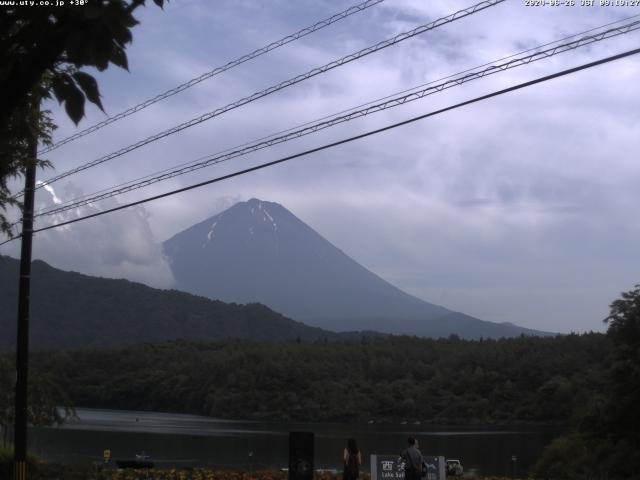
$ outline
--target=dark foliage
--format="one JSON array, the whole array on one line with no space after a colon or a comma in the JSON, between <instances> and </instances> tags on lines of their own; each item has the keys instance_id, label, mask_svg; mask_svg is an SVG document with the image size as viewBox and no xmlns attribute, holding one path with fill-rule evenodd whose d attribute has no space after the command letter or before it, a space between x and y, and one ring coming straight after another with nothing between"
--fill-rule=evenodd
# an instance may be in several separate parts
<instances>
[{"instance_id":1,"label":"dark foliage","mask_svg":"<svg viewBox=\"0 0 640 480\"><path fill-rule=\"evenodd\" d=\"M31 103L19 108L7 120L6 124L0 128L0 233L13 234L14 229L3 213L10 207L23 207L20 199L13 196L10 191L8 185L9 180L17 177L22 174L25 166L32 158L33 154L31 144L31 138L39 138L42 145L47 146L51 144L51 134L56 127L51 120L50 110L41 111ZM36 161L36 166L42 168L50 166L50 162L40 159Z\"/></svg>"},{"instance_id":2,"label":"dark foliage","mask_svg":"<svg viewBox=\"0 0 640 480\"><path fill-rule=\"evenodd\" d=\"M86 99L104 111L98 86L94 77L81 69L88 67L103 71L111 64L127 69L128 65L125 49L132 40L131 30L138 22L133 16L134 9L145 4L145 0L102 0L90 1L79 7L34 6L7 5L0 9L0 118L0 232L12 235L14 231L5 216L4 211L9 207L21 205L6 187L8 179L22 175L28 162L33 161L33 152L29 145L35 139L43 146L49 145L51 133L55 127L48 112L39 112L40 101L53 95L64 107L69 117L77 124L84 116ZM165 0L153 0L161 8ZM46 166L48 162L37 160L38 166Z\"/></svg>"},{"instance_id":3,"label":"dark foliage","mask_svg":"<svg viewBox=\"0 0 640 480\"><path fill-rule=\"evenodd\" d=\"M85 98L102 109L97 83L91 75L79 69L86 67L94 67L101 72L111 64L127 69L128 65L125 48L132 40L131 29L139 22L132 16L135 8L145 4L145 0L105 0L100 2L91 1L79 8L62 8L50 7L26 8L18 6L4 8L0 13L0 102L3 106L0 118L0 126L4 126L6 119L25 103L29 96L47 78L57 99L64 104L69 117L77 124L83 116ZM165 0L154 0L161 7Z\"/></svg>"},{"instance_id":4,"label":"dark foliage","mask_svg":"<svg viewBox=\"0 0 640 480\"><path fill-rule=\"evenodd\" d=\"M606 372L604 388L577 417L575 428L569 435L558 439L547 448L535 469L540 477L551 479L622 480L640 479L640 286L636 286L634 290L622 293L622 297L611 304L610 314L605 321L610 322L607 334L611 347L611 366Z\"/></svg>"},{"instance_id":5,"label":"dark foliage","mask_svg":"<svg viewBox=\"0 0 640 480\"><path fill-rule=\"evenodd\" d=\"M51 375L46 373L46 369L31 369L30 373L28 395L28 420L30 424L38 426L48 426L62 423L68 417L74 415L74 409L67 395L54 380ZM15 363L11 357L0 357L0 432L1 446L6 448L10 435L10 431L14 424L15 398Z\"/></svg>"},{"instance_id":6,"label":"dark foliage","mask_svg":"<svg viewBox=\"0 0 640 480\"><path fill-rule=\"evenodd\" d=\"M357 341L327 341L275 343L258 343L242 341L208 344L176 342L154 345L141 345L118 349L91 349L36 355L34 365L46 365L78 406L182 412L229 418L323 421L358 420L396 421L401 420L448 423L566 423L593 393L602 390L603 371L609 366L608 341L602 333L544 338L523 337L514 339L479 341L418 339L413 337L378 337Z\"/></svg>"},{"instance_id":7,"label":"dark foliage","mask_svg":"<svg viewBox=\"0 0 640 480\"><path fill-rule=\"evenodd\" d=\"M610 315L607 319L609 326L607 333L614 345L614 363L611 372L611 387L608 400L609 422L609 428L616 440L628 442L631 447L640 452L640 284L634 290L622 293L622 297L612 303ZM640 462L637 462L638 472L640 476Z\"/></svg>"}]
</instances>

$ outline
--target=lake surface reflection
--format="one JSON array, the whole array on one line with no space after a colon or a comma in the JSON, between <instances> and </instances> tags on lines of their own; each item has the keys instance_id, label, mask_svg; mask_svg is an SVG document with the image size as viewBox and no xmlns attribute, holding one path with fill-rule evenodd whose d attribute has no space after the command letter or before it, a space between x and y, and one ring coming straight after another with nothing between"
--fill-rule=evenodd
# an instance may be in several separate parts
<instances>
[{"instance_id":1,"label":"lake surface reflection","mask_svg":"<svg viewBox=\"0 0 640 480\"><path fill-rule=\"evenodd\" d=\"M30 451L51 462L84 463L101 460L103 449L111 449L113 459L133 459L136 453L146 452L158 467L179 466L198 466L218 468L240 468L247 469L282 468L288 466L288 431L310 431L315 433L315 468L340 469L342 451L348 437L355 437L363 454L364 469L369 470L369 454L399 454L405 447L407 436L412 435L419 439L422 453L460 459L466 470L474 468L480 473L490 475L511 475L514 468L518 474L525 474L541 453L545 445L559 433L557 429L539 428L505 428L451 427L418 425L310 423L289 423L223 420L191 415L92 409L77 409L78 418L60 427L30 429L29 436Z\"/></svg>"}]
</instances>

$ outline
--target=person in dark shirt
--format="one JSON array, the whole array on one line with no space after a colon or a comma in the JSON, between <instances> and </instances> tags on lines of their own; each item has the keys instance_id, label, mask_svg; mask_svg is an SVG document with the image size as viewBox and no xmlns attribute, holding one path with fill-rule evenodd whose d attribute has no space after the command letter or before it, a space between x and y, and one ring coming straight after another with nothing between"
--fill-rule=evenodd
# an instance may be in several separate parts
<instances>
[{"instance_id":1,"label":"person in dark shirt","mask_svg":"<svg viewBox=\"0 0 640 480\"><path fill-rule=\"evenodd\" d=\"M422 454L418 448L419 445L417 440L413 437L408 437L408 447L401 455L402 458L405 464L405 480L420 480L422 473L423 464L424 460Z\"/></svg>"}]
</instances>

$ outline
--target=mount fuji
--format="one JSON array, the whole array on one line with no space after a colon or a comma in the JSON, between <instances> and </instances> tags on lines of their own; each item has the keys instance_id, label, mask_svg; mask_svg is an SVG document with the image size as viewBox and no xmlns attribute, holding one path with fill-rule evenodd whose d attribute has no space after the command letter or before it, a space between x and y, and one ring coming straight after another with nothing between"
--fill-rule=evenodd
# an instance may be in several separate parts
<instances>
[{"instance_id":1,"label":"mount fuji","mask_svg":"<svg viewBox=\"0 0 640 480\"><path fill-rule=\"evenodd\" d=\"M276 203L253 199L238 204L175 235L162 244L170 263L177 289L226 302L245 303L259 302L289 317L309 325L336 331L374 331L386 333L439 337L455 334L463 338L490 338L547 334L510 324L485 321L433 304L406 293L365 268L329 242L284 207Z\"/></svg>"}]
</instances>

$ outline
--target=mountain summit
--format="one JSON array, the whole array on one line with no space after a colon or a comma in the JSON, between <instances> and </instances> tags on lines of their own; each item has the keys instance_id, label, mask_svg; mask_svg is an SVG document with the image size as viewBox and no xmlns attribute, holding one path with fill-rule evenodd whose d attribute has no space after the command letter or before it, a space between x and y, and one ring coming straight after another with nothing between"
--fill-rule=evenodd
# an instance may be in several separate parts
<instances>
[{"instance_id":1,"label":"mountain summit","mask_svg":"<svg viewBox=\"0 0 640 480\"><path fill-rule=\"evenodd\" d=\"M429 303L404 292L360 265L279 204L255 199L240 202L223 212L183 231L163 243L178 289L227 302L247 303L260 302L290 317L308 324L337 331L372 330L389 333L440 336L455 334L467 338L513 336L522 333L539 333L512 325L487 322Z\"/></svg>"}]
</instances>

